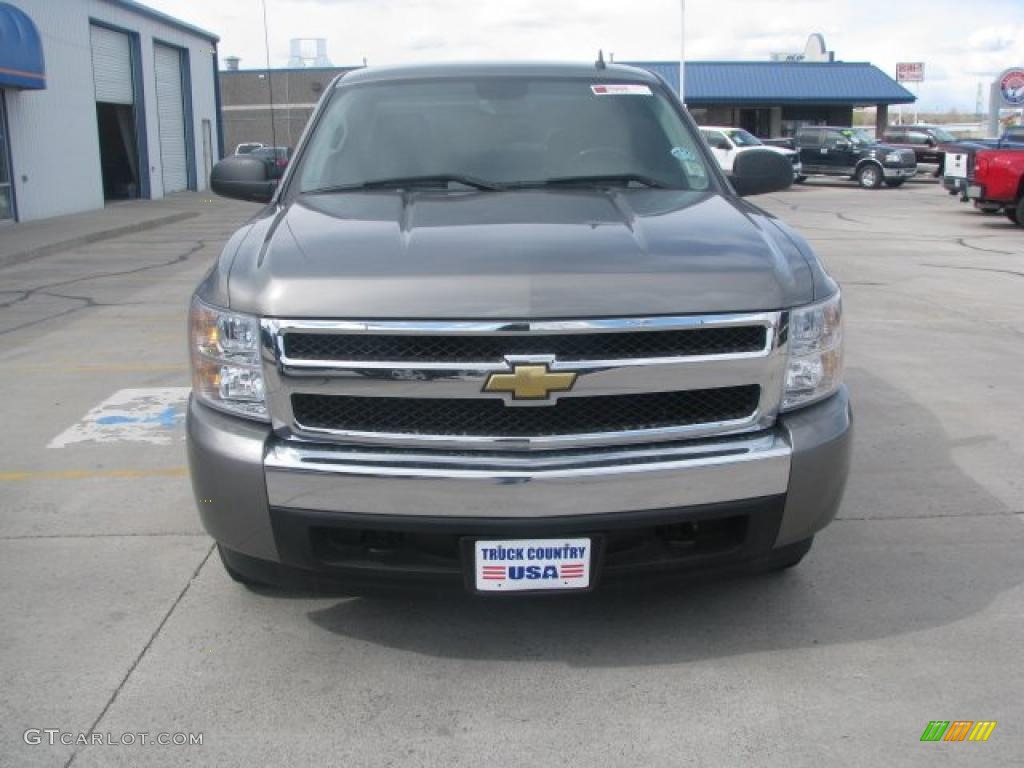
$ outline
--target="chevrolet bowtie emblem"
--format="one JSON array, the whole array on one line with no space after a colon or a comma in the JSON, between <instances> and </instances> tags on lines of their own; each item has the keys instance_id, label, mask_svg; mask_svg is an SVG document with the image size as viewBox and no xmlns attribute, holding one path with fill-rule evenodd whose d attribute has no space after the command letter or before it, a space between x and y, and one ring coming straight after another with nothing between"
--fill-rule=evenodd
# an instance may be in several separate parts
<instances>
[{"instance_id":1,"label":"chevrolet bowtie emblem","mask_svg":"<svg viewBox=\"0 0 1024 768\"><path fill-rule=\"evenodd\" d=\"M549 400L552 392L563 392L571 389L578 375L573 372L554 373L549 370L547 364L516 364L511 373L494 373L489 376L484 387L484 392L505 393L511 394L513 400Z\"/></svg>"}]
</instances>

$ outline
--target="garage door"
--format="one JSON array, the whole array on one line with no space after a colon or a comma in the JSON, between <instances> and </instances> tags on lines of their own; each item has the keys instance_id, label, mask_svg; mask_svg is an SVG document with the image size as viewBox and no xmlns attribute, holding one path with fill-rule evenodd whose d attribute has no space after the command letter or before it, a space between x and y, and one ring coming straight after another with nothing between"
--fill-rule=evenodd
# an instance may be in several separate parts
<instances>
[{"instance_id":1,"label":"garage door","mask_svg":"<svg viewBox=\"0 0 1024 768\"><path fill-rule=\"evenodd\" d=\"M185 136L185 123L180 49L155 43L154 48L160 151L163 176L163 190L165 194L187 189L187 158Z\"/></svg>"},{"instance_id":2,"label":"garage door","mask_svg":"<svg viewBox=\"0 0 1024 768\"><path fill-rule=\"evenodd\" d=\"M99 102L121 104L132 104L134 99L131 49L129 35L92 25L90 29L95 98Z\"/></svg>"}]
</instances>

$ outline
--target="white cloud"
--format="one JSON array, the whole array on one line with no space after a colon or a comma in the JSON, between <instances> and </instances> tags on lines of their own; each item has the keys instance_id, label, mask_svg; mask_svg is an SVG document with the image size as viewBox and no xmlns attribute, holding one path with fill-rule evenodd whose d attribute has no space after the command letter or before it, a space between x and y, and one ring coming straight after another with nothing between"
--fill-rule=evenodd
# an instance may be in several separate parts
<instances>
[{"instance_id":1,"label":"white cloud","mask_svg":"<svg viewBox=\"0 0 1024 768\"><path fill-rule=\"evenodd\" d=\"M458 0L267 0L272 66L286 65L290 37L327 37L330 58L338 65L360 63L365 55L372 64L468 59L592 59L600 47L619 59L676 59L679 54L679 0ZM1024 1L1012 0L905 0L901 4L880 0L750 0L725 3L715 0L687 0L687 54L691 59L766 59L772 51L801 51L810 32L822 32L829 47L846 61L870 61L891 74L897 61L925 61L927 73L936 75L920 87L921 107L973 110L977 83L987 84L1005 67L1024 64ZM265 66L261 0L221 0L199 3L194 0L144 0L152 6L221 35L220 55L241 55L243 68Z\"/></svg>"}]
</instances>

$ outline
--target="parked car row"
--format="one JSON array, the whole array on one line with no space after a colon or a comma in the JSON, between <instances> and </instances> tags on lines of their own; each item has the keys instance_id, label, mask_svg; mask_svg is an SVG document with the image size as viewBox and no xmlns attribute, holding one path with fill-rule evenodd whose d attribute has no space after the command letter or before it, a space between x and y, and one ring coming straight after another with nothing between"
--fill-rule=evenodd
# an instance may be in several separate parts
<instances>
[{"instance_id":1,"label":"parked car row","mask_svg":"<svg viewBox=\"0 0 1024 768\"><path fill-rule=\"evenodd\" d=\"M944 187L965 202L973 200L979 210L994 213L1001 212L1016 223L1024 227L1024 126L1011 127L998 139L960 141L939 125L891 126L883 132L881 141L866 129L834 126L812 126L801 128L793 139L762 140L739 128L716 126L701 126L701 134L724 171L730 173L735 159L743 153L758 148L785 154L793 164L795 181L801 184L811 175L850 178L864 188L876 189L884 185L895 189L919 173L918 164L935 165L933 175L942 178Z\"/></svg>"},{"instance_id":2,"label":"parked car row","mask_svg":"<svg viewBox=\"0 0 1024 768\"><path fill-rule=\"evenodd\" d=\"M774 140L768 143L755 139L761 147L792 153L797 182L803 182L810 175L850 178L864 188L876 189L882 186L898 187L917 174L917 159L914 150L881 143L865 129L833 126L812 126L801 128L793 139ZM729 170L719 153L729 148L725 143L719 150L714 142L729 129L703 128L702 132L725 171ZM740 150L737 146L730 154Z\"/></svg>"},{"instance_id":3,"label":"parked car row","mask_svg":"<svg viewBox=\"0 0 1024 768\"><path fill-rule=\"evenodd\" d=\"M944 168L943 185L950 194L965 197L972 172L975 154L980 150L1024 149L1024 126L1014 126L1006 129L998 139L974 139L961 141L947 147L947 161Z\"/></svg>"},{"instance_id":4,"label":"parked car row","mask_svg":"<svg viewBox=\"0 0 1024 768\"><path fill-rule=\"evenodd\" d=\"M987 213L1003 213L1014 223L1024 227L1024 126L1015 126L1007 129L999 139L959 142L948 149L943 184L951 195L959 195L961 202L973 201L976 208Z\"/></svg>"}]
</instances>

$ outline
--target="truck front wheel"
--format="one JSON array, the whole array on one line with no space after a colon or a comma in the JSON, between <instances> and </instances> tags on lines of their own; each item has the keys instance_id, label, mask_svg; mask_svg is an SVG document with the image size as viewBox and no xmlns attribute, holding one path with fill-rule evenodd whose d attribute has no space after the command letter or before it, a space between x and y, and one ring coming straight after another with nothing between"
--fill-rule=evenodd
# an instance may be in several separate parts
<instances>
[{"instance_id":1,"label":"truck front wheel","mask_svg":"<svg viewBox=\"0 0 1024 768\"><path fill-rule=\"evenodd\" d=\"M877 189L882 183L883 179L883 175L880 167L873 163L866 163L856 172L855 179L862 188L871 189Z\"/></svg>"}]
</instances>

